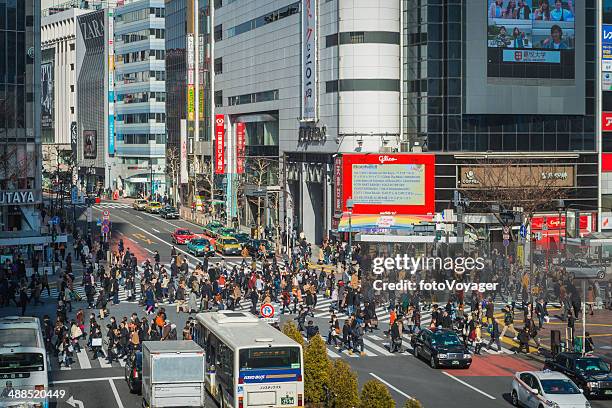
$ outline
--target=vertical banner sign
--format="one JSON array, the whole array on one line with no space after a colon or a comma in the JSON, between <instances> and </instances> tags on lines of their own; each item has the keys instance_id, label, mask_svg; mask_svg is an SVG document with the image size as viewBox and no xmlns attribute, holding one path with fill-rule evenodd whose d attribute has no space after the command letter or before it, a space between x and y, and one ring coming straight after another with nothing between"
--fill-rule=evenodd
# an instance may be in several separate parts
<instances>
[{"instance_id":1,"label":"vertical banner sign","mask_svg":"<svg viewBox=\"0 0 612 408\"><path fill-rule=\"evenodd\" d=\"M602 91L612 91L612 25L604 24L602 26L602 72L601 71L602 78L601 83L602 87Z\"/></svg>"},{"instance_id":2,"label":"vertical banner sign","mask_svg":"<svg viewBox=\"0 0 612 408\"><path fill-rule=\"evenodd\" d=\"M215 118L215 174L224 174L224 133L225 129L224 122L224 114L217 114Z\"/></svg>"},{"instance_id":3,"label":"vertical banner sign","mask_svg":"<svg viewBox=\"0 0 612 408\"><path fill-rule=\"evenodd\" d=\"M77 127L77 121L72 121L70 127L70 137L71 149L74 155L76 155L77 149L78 134Z\"/></svg>"},{"instance_id":4,"label":"vertical banner sign","mask_svg":"<svg viewBox=\"0 0 612 408\"><path fill-rule=\"evenodd\" d=\"M601 113L602 121L602 131L607 132L612 132L612 112L603 112Z\"/></svg>"},{"instance_id":5,"label":"vertical banner sign","mask_svg":"<svg viewBox=\"0 0 612 408\"><path fill-rule=\"evenodd\" d=\"M41 126L45 129L53 129L54 127L53 121L54 109L54 62L48 62L41 65L41 102L42 106L41 111Z\"/></svg>"},{"instance_id":6,"label":"vertical banner sign","mask_svg":"<svg viewBox=\"0 0 612 408\"><path fill-rule=\"evenodd\" d=\"M115 155L115 137L114 132L115 132L114 109L114 39L114 14L112 8L108 13L108 76L108 102L109 106L108 111L108 152L109 156Z\"/></svg>"},{"instance_id":7,"label":"vertical banner sign","mask_svg":"<svg viewBox=\"0 0 612 408\"><path fill-rule=\"evenodd\" d=\"M236 139L237 143L236 148L237 155L236 153L237 163L236 167L237 171L237 174L244 174L245 165L244 167L245 159L245 152L246 148L245 133L245 124L239 121L236 125Z\"/></svg>"},{"instance_id":8,"label":"vertical banner sign","mask_svg":"<svg viewBox=\"0 0 612 408\"><path fill-rule=\"evenodd\" d=\"M317 33L316 24L316 0L303 0L302 9L302 120L316 120L316 115L316 37Z\"/></svg>"},{"instance_id":9,"label":"vertical banner sign","mask_svg":"<svg viewBox=\"0 0 612 408\"><path fill-rule=\"evenodd\" d=\"M342 157L336 157L334 164L334 205L335 213L342 213L343 205L342 198Z\"/></svg>"},{"instance_id":10,"label":"vertical banner sign","mask_svg":"<svg viewBox=\"0 0 612 408\"><path fill-rule=\"evenodd\" d=\"M187 34L187 84L188 88L187 92L188 102L188 121L194 121L195 119L195 59L194 38L194 34Z\"/></svg>"},{"instance_id":11,"label":"vertical banner sign","mask_svg":"<svg viewBox=\"0 0 612 408\"><path fill-rule=\"evenodd\" d=\"M180 184L188 184L187 156L187 121L182 118L180 125Z\"/></svg>"}]
</instances>

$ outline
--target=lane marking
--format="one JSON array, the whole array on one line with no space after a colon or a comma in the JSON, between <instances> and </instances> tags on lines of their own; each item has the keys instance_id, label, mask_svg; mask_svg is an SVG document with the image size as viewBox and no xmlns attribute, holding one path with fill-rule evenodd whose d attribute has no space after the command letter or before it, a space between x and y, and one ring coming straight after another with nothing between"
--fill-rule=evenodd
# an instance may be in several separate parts
<instances>
[{"instance_id":1,"label":"lane marking","mask_svg":"<svg viewBox=\"0 0 612 408\"><path fill-rule=\"evenodd\" d=\"M373 373L369 373L369 375L370 375L379 381L395 391L406 398L411 400L415 399L413 397L407 394L391 384L383 379L377 375Z\"/></svg>"},{"instance_id":2,"label":"lane marking","mask_svg":"<svg viewBox=\"0 0 612 408\"><path fill-rule=\"evenodd\" d=\"M154 251L151 250L145 247L143 247L146 251L152 254L154 254Z\"/></svg>"},{"instance_id":3,"label":"lane marking","mask_svg":"<svg viewBox=\"0 0 612 408\"><path fill-rule=\"evenodd\" d=\"M162 233L160 231L154 228L152 228L153 231L157 233Z\"/></svg>"},{"instance_id":4,"label":"lane marking","mask_svg":"<svg viewBox=\"0 0 612 408\"><path fill-rule=\"evenodd\" d=\"M49 383L53 385L58 384L68 384L72 383L91 382L102 381L119 380L125 378L121 376L117 376L119 377L107 377L89 378L85 378L68 380L64 380L50 381Z\"/></svg>"},{"instance_id":5,"label":"lane marking","mask_svg":"<svg viewBox=\"0 0 612 408\"><path fill-rule=\"evenodd\" d=\"M364 338L363 337L363 341L365 345L366 346L381 354L385 356L392 356L394 355L385 349Z\"/></svg>"},{"instance_id":6,"label":"lane marking","mask_svg":"<svg viewBox=\"0 0 612 408\"><path fill-rule=\"evenodd\" d=\"M88 356L83 346L80 351L81 352L75 353L77 354L77 358L81 369L89 369L91 368L91 364Z\"/></svg>"},{"instance_id":7,"label":"lane marking","mask_svg":"<svg viewBox=\"0 0 612 408\"><path fill-rule=\"evenodd\" d=\"M124 405L123 405L118 392L114 383L112 379L108 379L109 383L115 397L115 399L119 408L124 408Z\"/></svg>"},{"instance_id":8,"label":"lane marking","mask_svg":"<svg viewBox=\"0 0 612 408\"><path fill-rule=\"evenodd\" d=\"M460 379L452 375L447 372L444 371L441 373L456 381L477 392L490 399L495 400L496 398L485 392Z\"/></svg>"},{"instance_id":9,"label":"lane marking","mask_svg":"<svg viewBox=\"0 0 612 408\"><path fill-rule=\"evenodd\" d=\"M111 368L112 366L112 364L107 363L106 358L104 357L98 357L98 361L102 369L103 368Z\"/></svg>"}]
</instances>

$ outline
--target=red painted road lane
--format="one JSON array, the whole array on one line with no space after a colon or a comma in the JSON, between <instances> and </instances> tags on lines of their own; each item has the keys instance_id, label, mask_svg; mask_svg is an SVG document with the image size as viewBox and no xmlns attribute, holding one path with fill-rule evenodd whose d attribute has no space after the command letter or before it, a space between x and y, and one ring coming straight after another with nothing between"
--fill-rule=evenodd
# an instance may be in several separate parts
<instances>
[{"instance_id":1,"label":"red painted road lane","mask_svg":"<svg viewBox=\"0 0 612 408\"><path fill-rule=\"evenodd\" d=\"M447 370L448 373L457 377L511 377L518 371L526 371L539 370L542 368L533 364L510 355L489 355L485 356L474 356L470 369Z\"/></svg>"}]
</instances>

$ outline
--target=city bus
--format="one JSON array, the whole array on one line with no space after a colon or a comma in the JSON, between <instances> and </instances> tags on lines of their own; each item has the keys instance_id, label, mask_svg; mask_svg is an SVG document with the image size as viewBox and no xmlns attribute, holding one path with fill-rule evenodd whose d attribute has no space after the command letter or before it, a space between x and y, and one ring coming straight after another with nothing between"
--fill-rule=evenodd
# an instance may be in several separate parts
<instances>
[{"instance_id":1,"label":"city bus","mask_svg":"<svg viewBox=\"0 0 612 408\"><path fill-rule=\"evenodd\" d=\"M15 317L0 317L0 406L11 406L48 408L49 392L48 373L49 367L40 322L36 317Z\"/></svg>"},{"instance_id":2,"label":"city bus","mask_svg":"<svg viewBox=\"0 0 612 408\"><path fill-rule=\"evenodd\" d=\"M277 407L302 407L304 402L303 365L303 352L301 345L267 323L248 313L227 311L202 313L197 315L193 338L205 351L206 362L205 367L205 386L213 398L222 408Z\"/></svg>"}]
</instances>

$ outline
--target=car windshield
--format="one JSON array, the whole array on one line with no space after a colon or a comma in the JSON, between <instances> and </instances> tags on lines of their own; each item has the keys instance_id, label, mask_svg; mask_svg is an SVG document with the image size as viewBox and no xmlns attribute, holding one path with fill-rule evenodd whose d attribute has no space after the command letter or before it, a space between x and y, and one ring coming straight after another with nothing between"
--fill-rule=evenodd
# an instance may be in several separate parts
<instances>
[{"instance_id":1,"label":"car windshield","mask_svg":"<svg viewBox=\"0 0 612 408\"><path fill-rule=\"evenodd\" d=\"M610 372L609 368L603 360L599 358L581 358L576 360L576 369L580 371L589 372Z\"/></svg>"},{"instance_id":2,"label":"car windshield","mask_svg":"<svg viewBox=\"0 0 612 408\"><path fill-rule=\"evenodd\" d=\"M247 234L242 233L238 234L235 234L234 237L238 240L247 240L249 239L249 235Z\"/></svg>"},{"instance_id":3,"label":"car windshield","mask_svg":"<svg viewBox=\"0 0 612 408\"><path fill-rule=\"evenodd\" d=\"M203 239L196 239L191 241L191 244L200 246L201 245L209 245L209 242L207 240Z\"/></svg>"},{"instance_id":4,"label":"car windshield","mask_svg":"<svg viewBox=\"0 0 612 408\"><path fill-rule=\"evenodd\" d=\"M167 206L169 207L165 207L165 210L168 211L173 211L173 212L177 210L173 207Z\"/></svg>"},{"instance_id":5,"label":"car windshield","mask_svg":"<svg viewBox=\"0 0 612 408\"><path fill-rule=\"evenodd\" d=\"M224 239L224 244L228 245L237 244L238 244L238 241L236 239L232 238L226 238L228 239Z\"/></svg>"},{"instance_id":6,"label":"car windshield","mask_svg":"<svg viewBox=\"0 0 612 408\"><path fill-rule=\"evenodd\" d=\"M568 379L549 379L547 380L541 380L541 382L544 394L580 394L580 390L576 387L572 381Z\"/></svg>"},{"instance_id":7,"label":"car windshield","mask_svg":"<svg viewBox=\"0 0 612 408\"><path fill-rule=\"evenodd\" d=\"M189 230L177 230L176 234L179 235L189 235L191 234Z\"/></svg>"},{"instance_id":8,"label":"car windshield","mask_svg":"<svg viewBox=\"0 0 612 408\"><path fill-rule=\"evenodd\" d=\"M150 206L160 206L162 205L158 202L152 202L151 201Z\"/></svg>"},{"instance_id":9,"label":"car windshield","mask_svg":"<svg viewBox=\"0 0 612 408\"><path fill-rule=\"evenodd\" d=\"M447 332L440 333L434 333L432 337L432 344L440 346L457 346L463 344L457 335L453 333Z\"/></svg>"}]
</instances>

